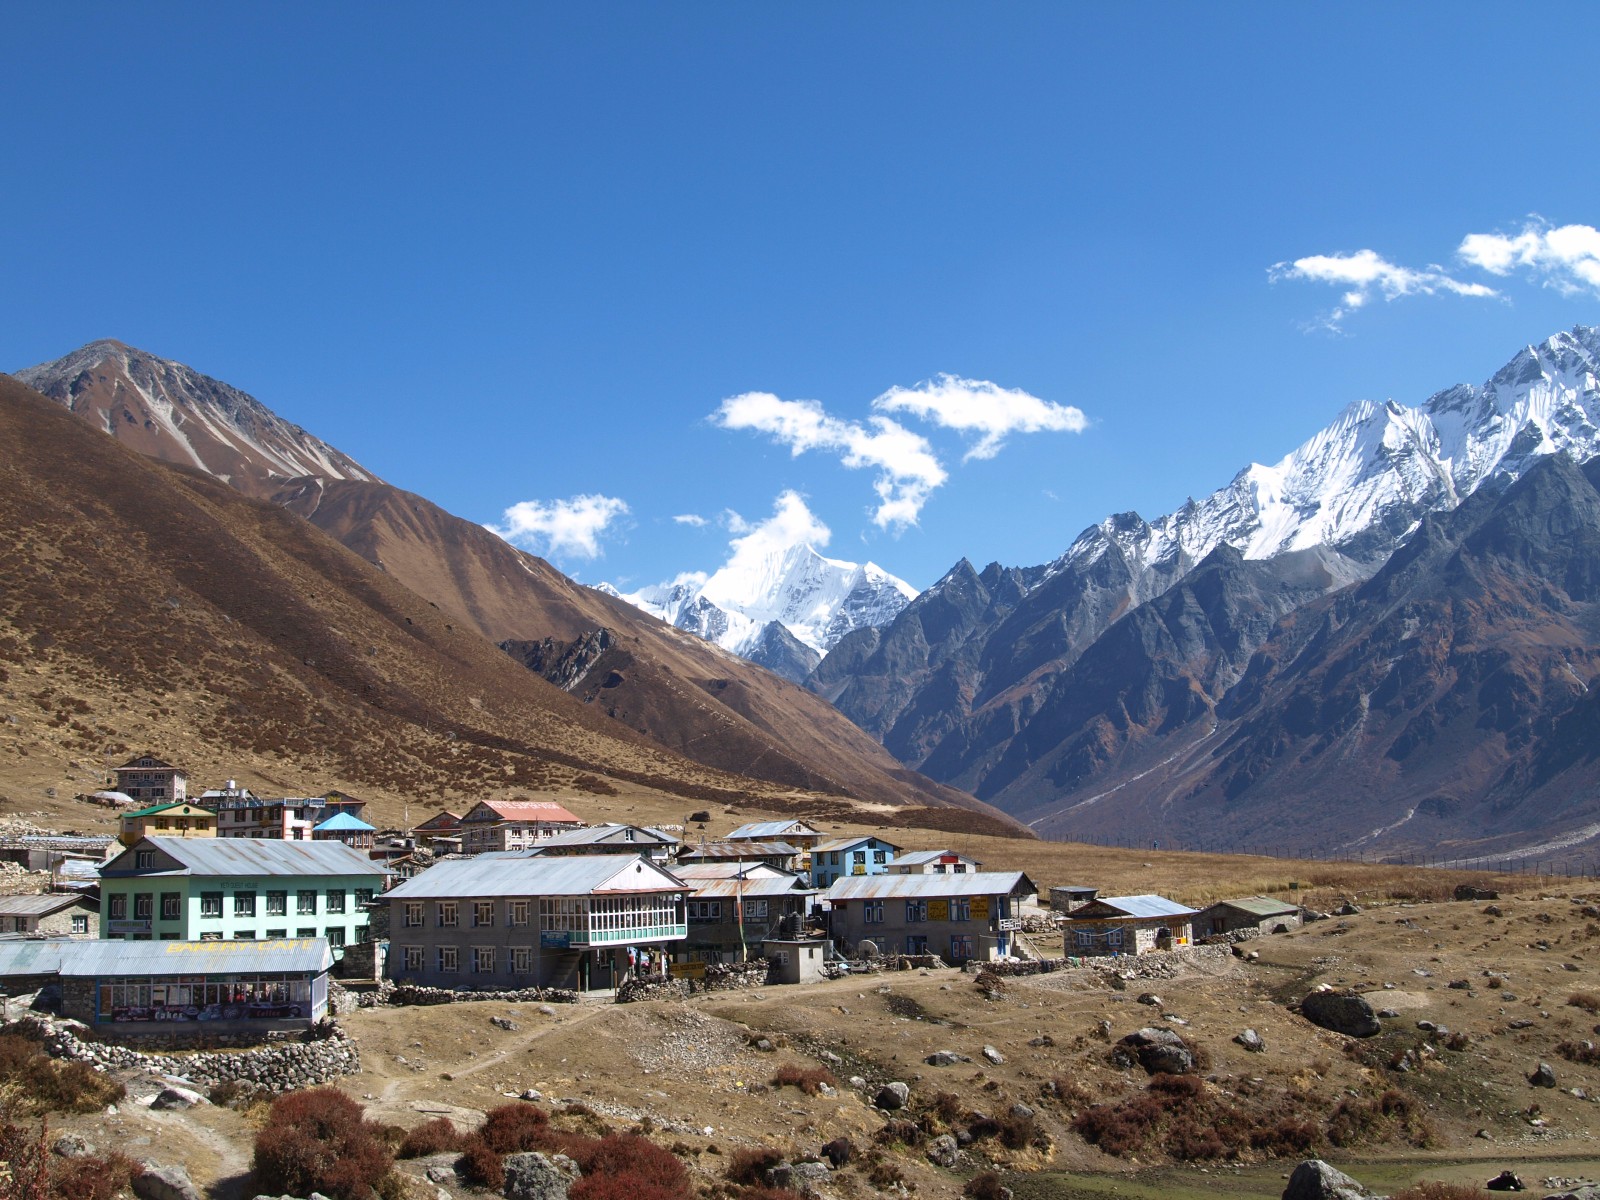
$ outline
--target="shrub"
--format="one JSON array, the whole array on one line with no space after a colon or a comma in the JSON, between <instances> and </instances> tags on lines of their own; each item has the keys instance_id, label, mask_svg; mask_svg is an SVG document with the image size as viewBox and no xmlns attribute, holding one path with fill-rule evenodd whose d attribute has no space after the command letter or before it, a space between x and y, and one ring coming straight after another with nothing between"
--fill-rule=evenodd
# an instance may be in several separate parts
<instances>
[{"instance_id":1,"label":"shrub","mask_svg":"<svg viewBox=\"0 0 1600 1200\"><path fill-rule=\"evenodd\" d=\"M1410 1096L1395 1089L1389 1089L1377 1098L1348 1098L1341 1100L1328 1120L1327 1137L1334 1145L1343 1148L1367 1142L1384 1142L1399 1137L1418 1147L1425 1147L1434 1140L1434 1132L1422 1109Z\"/></svg>"},{"instance_id":2,"label":"shrub","mask_svg":"<svg viewBox=\"0 0 1600 1200\"><path fill-rule=\"evenodd\" d=\"M682 1163L669 1151L641 1137L630 1134L610 1134L598 1141L589 1152L575 1159L585 1175L632 1176L655 1183L674 1192L687 1190L688 1174Z\"/></svg>"},{"instance_id":3,"label":"shrub","mask_svg":"<svg viewBox=\"0 0 1600 1200\"><path fill-rule=\"evenodd\" d=\"M1019 1150L1039 1141L1047 1142L1047 1138L1039 1128L1034 1117L1009 1114L999 1120L998 1139L1008 1149Z\"/></svg>"},{"instance_id":4,"label":"shrub","mask_svg":"<svg viewBox=\"0 0 1600 1200\"><path fill-rule=\"evenodd\" d=\"M332 1087L287 1093L272 1103L267 1126L256 1136L253 1164L257 1185L262 1191L304 1196L317 1190L337 1200L374 1200L379 1185L392 1169L393 1157L380 1139L381 1127L365 1120L363 1106Z\"/></svg>"},{"instance_id":5,"label":"shrub","mask_svg":"<svg viewBox=\"0 0 1600 1200\"><path fill-rule=\"evenodd\" d=\"M992 1170L979 1173L970 1179L964 1187L962 1195L970 1200L1003 1200L1005 1189L1000 1175Z\"/></svg>"},{"instance_id":6,"label":"shrub","mask_svg":"<svg viewBox=\"0 0 1600 1200\"><path fill-rule=\"evenodd\" d=\"M586 1175L570 1188L568 1193L570 1200L685 1200L688 1192L683 1188L673 1188L643 1176L629 1173L618 1175Z\"/></svg>"},{"instance_id":7,"label":"shrub","mask_svg":"<svg viewBox=\"0 0 1600 1200\"><path fill-rule=\"evenodd\" d=\"M0 1083L16 1084L33 1110L43 1112L89 1113L98 1111L123 1099L126 1093L123 1086L85 1063L57 1061L50 1058L39 1041L30 1036L30 1023L16 1022L0 1037Z\"/></svg>"},{"instance_id":8,"label":"shrub","mask_svg":"<svg viewBox=\"0 0 1600 1200\"><path fill-rule=\"evenodd\" d=\"M1491 1200L1488 1193L1474 1186L1455 1184L1438 1181L1424 1181L1406 1188L1392 1196L1390 1200Z\"/></svg>"},{"instance_id":9,"label":"shrub","mask_svg":"<svg viewBox=\"0 0 1600 1200\"><path fill-rule=\"evenodd\" d=\"M397 1156L402 1159L425 1157L436 1153L458 1151L462 1148L463 1137L448 1118L440 1117L424 1123L407 1132L398 1149Z\"/></svg>"},{"instance_id":10,"label":"shrub","mask_svg":"<svg viewBox=\"0 0 1600 1200\"><path fill-rule=\"evenodd\" d=\"M525 1103L501 1106L488 1112L476 1135L490 1148L501 1155L543 1148L549 1118L543 1111Z\"/></svg>"},{"instance_id":11,"label":"shrub","mask_svg":"<svg viewBox=\"0 0 1600 1200\"><path fill-rule=\"evenodd\" d=\"M901 1144L912 1147L921 1145L925 1139L925 1133L918 1123L902 1118L890 1118L875 1135L875 1140L882 1145Z\"/></svg>"},{"instance_id":12,"label":"shrub","mask_svg":"<svg viewBox=\"0 0 1600 1200\"><path fill-rule=\"evenodd\" d=\"M730 1157L724 1171L725 1178L733 1183L749 1186L765 1185L767 1172L784 1160L782 1153L766 1146L736 1150Z\"/></svg>"},{"instance_id":13,"label":"shrub","mask_svg":"<svg viewBox=\"0 0 1600 1200\"><path fill-rule=\"evenodd\" d=\"M772 1087L795 1086L807 1095L818 1095L822 1084L837 1088L839 1081L830 1070L824 1067L806 1068L796 1064L786 1064L777 1070L771 1081Z\"/></svg>"},{"instance_id":14,"label":"shrub","mask_svg":"<svg viewBox=\"0 0 1600 1200\"><path fill-rule=\"evenodd\" d=\"M953 1093L941 1091L934 1096L931 1107L932 1111L945 1126L953 1126L960 1121L964 1110L959 1096Z\"/></svg>"},{"instance_id":15,"label":"shrub","mask_svg":"<svg viewBox=\"0 0 1600 1200\"><path fill-rule=\"evenodd\" d=\"M1592 1015L1600 1013L1600 993L1585 991L1579 991L1571 994L1566 1001L1568 1005L1579 1008Z\"/></svg>"},{"instance_id":16,"label":"shrub","mask_svg":"<svg viewBox=\"0 0 1600 1200\"><path fill-rule=\"evenodd\" d=\"M504 1173L501 1155L487 1146L479 1135L475 1134L467 1139L462 1148L462 1154L456 1163L457 1171L471 1183L492 1191L499 1191L504 1183Z\"/></svg>"},{"instance_id":17,"label":"shrub","mask_svg":"<svg viewBox=\"0 0 1600 1200\"><path fill-rule=\"evenodd\" d=\"M867 1179L875 1187L881 1190L905 1183L905 1177L899 1165L880 1151L873 1151L864 1164Z\"/></svg>"},{"instance_id":18,"label":"shrub","mask_svg":"<svg viewBox=\"0 0 1600 1200\"><path fill-rule=\"evenodd\" d=\"M1594 1042L1586 1040L1575 1042L1569 1040L1560 1042L1556 1048L1558 1054L1572 1062L1584 1065L1592 1065L1600 1062L1600 1049Z\"/></svg>"}]
</instances>

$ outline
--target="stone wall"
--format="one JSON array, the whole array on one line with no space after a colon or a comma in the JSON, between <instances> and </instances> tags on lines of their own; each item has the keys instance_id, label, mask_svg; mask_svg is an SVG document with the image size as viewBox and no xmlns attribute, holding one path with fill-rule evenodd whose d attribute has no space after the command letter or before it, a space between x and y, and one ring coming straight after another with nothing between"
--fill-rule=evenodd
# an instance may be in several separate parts
<instances>
[{"instance_id":1,"label":"stone wall","mask_svg":"<svg viewBox=\"0 0 1600 1200\"><path fill-rule=\"evenodd\" d=\"M44 1046L51 1055L110 1069L141 1069L185 1079L202 1088L237 1080L277 1093L324 1084L360 1070L359 1053L342 1029L330 1025L303 1035L237 1051L203 1050L184 1053L158 1054L124 1045L84 1040L67 1026L51 1026Z\"/></svg>"},{"instance_id":2,"label":"stone wall","mask_svg":"<svg viewBox=\"0 0 1600 1200\"><path fill-rule=\"evenodd\" d=\"M1200 964L1218 965L1228 962L1232 955L1231 948L1225 945L1187 946L1170 951L1134 955L1070 957L1023 961L972 962L967 965L967 971L1005 976L1022 976L1069 970L1084 969L1118 975L1124 978L1170 978L1180 973L1185 967Z\"/></svg>"},{"instance_id":3,"label":"stone wall","mask_svg":"<svg viewBox=\"0 0 1600 1200\"><path fill-rule=\"evenodd\" d=\"M578 1001L578 993L566 989L534 988L515 990L477 991L447 989L402 983L384 994L384 1001L396 1005L433 1005L463 1001L488 1000L524 1003L540 1002L553 1003L574 1003Z\"/></svg>"}]
</instances>

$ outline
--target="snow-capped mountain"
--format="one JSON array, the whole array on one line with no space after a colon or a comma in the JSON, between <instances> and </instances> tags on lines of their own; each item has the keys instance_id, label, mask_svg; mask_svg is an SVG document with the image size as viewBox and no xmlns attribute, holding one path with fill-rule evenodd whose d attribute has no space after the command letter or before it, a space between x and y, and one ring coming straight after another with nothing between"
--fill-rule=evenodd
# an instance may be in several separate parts
<instances>
[{"instance_id":1,"label":"snow-capped mountain","mask_svg":"<svg viewBox=\"0 0 1600 1200\"><path fill-rule=\"evenodd\" d=\"M177 362L162 359L114 340L92 342L65 357L17 372L16 379L57 401L131 447L154 458L204 470L250 495L267 498L287 479L314 477L333 480L377 481L377 477L331 445L277 415L250 395Z\"/></svg>"},{"instance_id":2,"label":"snow-capped mountain","mask_svg":"<svg viewBox=\"0 0 1600 1200\"><path fill-rule=\"evenodd\" d=\"M1151 523L1131 513L1116 515L1085 531L1062 557L1043 571L1041 581L1069 566L1084 568L1113 544L1160 582L1199 562L1224 542L1240 550L1247 559L1266 559L1291 550L1329 545L1375 568L1426 512L1453 508L1488 480L1507 485L1543 455L1564 451L1580 462L1600 451L1600 328L1580 326L1523 350L1482 387L1459 385L1435 394L1419 407L1363 400L1352 404L1330 425L1273 466L1249 465L1226 487Z\"/></svg>"},{"instance_id":3,"label":"snow-capped mountain","mask_svg":"<svg viewBox=\"0 0 1600 1200\"><path fill-rule=\"evenodd\" d=\"M604 584L600 587L669 623L798 679L844 635L858 628L888 624L917 594L916 589L872 563L860 564L827 558L808 545L794 545L740 558L707 577L694 574L628 594ZM762 649L776 643L785 647L777 662ZM799 671L803 657L793 641L815 656ZM768 626L779 625L788 637L779 638Z\"/></svg>"}]
</instances>

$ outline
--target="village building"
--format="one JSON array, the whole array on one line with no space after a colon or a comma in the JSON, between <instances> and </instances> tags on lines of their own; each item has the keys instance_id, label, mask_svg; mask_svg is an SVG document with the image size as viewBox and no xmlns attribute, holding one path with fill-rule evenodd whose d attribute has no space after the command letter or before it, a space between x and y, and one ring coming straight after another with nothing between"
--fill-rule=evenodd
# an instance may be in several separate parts
<instances>
[{"instance_id":1,"label":"village building","mask_svg":"<svg viewBox=\"0 0 1600 1200\"><path fill-rule=\"evenodd\" d=\"M679 839L658 829L624 824L608 823L555 834L537 843L528 853L551 857L605 854L626 854L643 855L659 865L665 863L677 850Z\"/></svg>"},{"instance_id":2,"label":"village building","mask_svg":"<svg viewBox=\"0 0 1600 1200\"><path fill-rule=\"evenodd\" d=\"M1197 936L1202 937L1231 934L1243 930L1254 930L1264 934L1292 931L1303 924L1303 912L1299 905L1259 895L1216 902L1200 912L1194 922Z\"/></svg>"},{"instance_id":3,"label":"village building","mask_svg":"<svg viewBox=\"0 0 1600 1200\"><path fill-rule=\"evenodd\" d=\"M743 961L763 954L762 944L770 938L798 937L804 929L818 892L800 876L762 863L745 864L715 862L677 865L672 873L692 889L687 900L687 938L678 949L679 960L712 962Z\"/></svg>"},{"instance_id":4,"label":"village building","mask_svg":"<svg viewBox=\"0 0 1600 1200\"><path fill-rule=\"evenodd\" d=\"M119 841L125 846L130 846L145 836L166 836L211 838L217 836L217 817L212 811L186 800L159 804L124 813L119 818Z\"/></svg>"},{"instance_id":5,"label":"village building","mask_svg":"<svg viewBox=\"0 0 1600 1200\"><path fill-rule=\"evenodd\" d=\"M825 889L842 877L886 874L900 847L876 836L865 835L823 840L812 849L810 867L812 883L820 889Z\"/></svg>"},{"instance_id":6,"label":"village building","mask_svg":"<svg viewBox=\"0 0 1600 1200\"><path fill-rule=\"evenodd\" d=\"M598 855L571 857L517 854L493 854L441 862L387 892L390 947L386 973L393 981L455 989L570 988L586 991L614 988L637 974L664 975L670 954L687 936L685 905L688 886L643 856Z\"/></svg>"},{"instance_id":7,"label":"village building","mask_svg":"<svg viewBox=\"0 0 1600 1200\"><path fill-rule=\"evenodd\" d=\"M368 904L383 889L388 873L370 858L338 842L292 842L250 839L188 839L146 837L102 867L100 937L133 940L193 941L325 938L337 957L346 943L365 942L369 936Z\"/></svg>"},{"instance_id":8,"label":"village building","mask_svg":"<svg viewBox=\"0 0 1600 1200\"><path fill-rule=\"evenodd\" d=\"M741 863L745 864L762 863L790 872L797 872L802 853L797 847L787 842L750 841L724 842L685 844L680 848L677 860L679 864L714 862Z\"/></svg>"},{"instance_id":9,"label":"village building","mask_svg":"<svg viewBox=\"0 0 1600 1200\"><path fill-rule=\"evenodd\" d=\"M1175 949L1192 943L1192 921L1196 914L1194 910L1159 895L1103 897L1089 901L1067 914L1067 925L1064 937L1064 952L1069 956L1098 956L1145 953Z\"/></svg>"},{"instance_id":10,"label":"village building","mask_svg":"<svg viewBox=\"0 0 1600 1200\"><path fill-rule=\"evenodd\" d=\"M98 923L99 901L80 892L0 896L0 934L58 937L93 937Z\"/></svg>"},{"instance_id":11,"label":"village building","mask_svg":"<svg viewBox=\"0 0 1600 1200\"><path fill-rule=\"evenodd\" d=\"M460 819L461 852L473 854L523 851L559 833L583 827L584 822L557 802L513 801L483 801L473 807Z\"/></svg>"},{"instance_id":12,"label":"village building","mask_svg":"<svg viewBox=\"0 0 1600 1200\"><path fill-rule=\"evenodd\" d=\"M890 874L959 874L979 871L983 868L979 861L950 850L923 850L900 854L893 858L890 864Z\"/></svg>"},{"instance_id":13,"label":"village building","mask_svg":"<svg viewBox=\"0 0 1600 1200\"><path fill-rule=\"evenodd\" d=\"M8 998L59 983L64 1016L86 1023L104 1035L152 1033L204 1036L227 1033L306 1030L327 1013L328 973L334 961L327 943L323 939L258 941L129 943L85 940L0 941L0 985Z\"/></svg>"},{"instance_id":14,"label":"village building","mask_svg":"<svg viewBox=\"0 0 1600 1200\"><path fill-rule=\"evenodd\" d=\"M313 841L337 841L353 849L370 854L375 845L376 831L375 827L348 812L340 812L326 818L312 829Z\"/></svg>"},{"instance_id":15,"label":"village building","mask_svg":"<svg viewBox=\"0 0 1600 1200\"><path fill-rule=\"evenodd\" d=\"M313 841L313 832L319 824L342 813L359 817L365 801L331 792L328 796L262 798L230 779L225 788L206 790L199 799L199 804L216 812L218 837L295 841Z\"/></svg>"},{"instance_id":16,"label":"village building","mask_svg":"<svg viewBox=\"0 0 1600 1200\"><path fill-rule=\"evenodd\" d=\"M445 809L415 827L411 832L418 847L446 852L459 852L461 848L461 831L462 815ZM435 842L446 842L445 846L436 846Z\"/></svg>"},{"instance_id":17,"label":"village building","mask_svg":"<svg viewBox=\"0 0 1600 1200\"><path fill-rule=\"evenodd\" d=\"M187 798L187 777L182 770L148 752L112 769L117 780L115 790L126 796L137 805L148 805L173 801L181 801Z\"/></svg>"},{"instance_id":18,"label":"village building","mask_svg":"<svg viewBox=\"0 0 1600 1200\"><path fill-rule=\"evenodd\" d=\"M1010 956L1021 924L1018 905L1037 894L1036 886L1023 872L976 872L957 875L907 875L849 876L836 880L820 898L828 907L828 926L834 941L849 954L862 955L867 942L879 954L934 954L955 966L973 960L990 961Z\"/></svg>"},{"instance_id":19,"label":"village building","mask_svg":"<svg viewBox=\"0 0 1600 1200\"><path fill-rule=\"evenodd\" d=\"M1095 887L1079 885L1060 885L1049 888L1049 905L1052 911L1065 915L1072 913L1097 897L1099 889Z\"/></svg>"},{"instance_id":20,"label":"village building","mask_svg":"<svg viewBox=\"0 0 1600 1200\"><path fill-rule=\"evenodd\" d=\"M727 841L786 842L804 851L812 849L819 842L825 840L825 834L803 820L788 819L748 823L740 826L727 835L723 840Z\"/></svg>"}]
</instances>

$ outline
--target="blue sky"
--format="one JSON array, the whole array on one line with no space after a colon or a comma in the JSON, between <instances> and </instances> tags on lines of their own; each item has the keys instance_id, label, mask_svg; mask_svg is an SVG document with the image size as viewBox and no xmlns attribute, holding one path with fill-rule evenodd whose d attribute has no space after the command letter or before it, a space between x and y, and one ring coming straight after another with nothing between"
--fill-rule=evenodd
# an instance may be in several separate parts
<instances>
[{"instance_id":1,"label":"blue sky","mask_svg":"<svg viewBox=\"0 0 1600 1200\"><path fill-rule=\"evenodd\" d=\"M637 586L722 563L731 537L762 529L829 531L828 554L872 560L924 587L961 557L1023 565L1050 560L1105 513L1133 508L1152 518L1223 484L1249 460L1274 462L1357 398L1417 400L1457 381L1480 382L1526 342L1600 316L1587 234L1600 220L1590 46L1600 45L1600 10L1591 4L1499 5L191 5L8 5L0 13L8 69L0 76L0 147L11 173L0 199L0 369L17 369L113 336L238 385L394 482L473 520L503 526L580 579Z\"/></svg>"}]
</instances>

